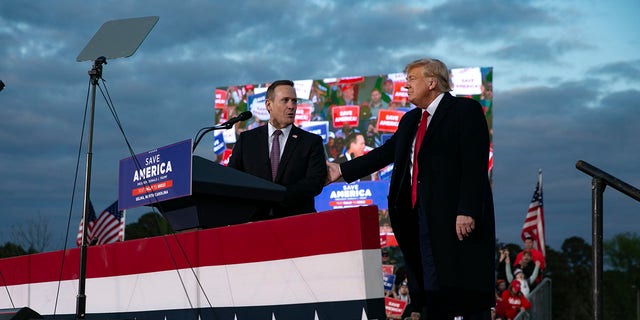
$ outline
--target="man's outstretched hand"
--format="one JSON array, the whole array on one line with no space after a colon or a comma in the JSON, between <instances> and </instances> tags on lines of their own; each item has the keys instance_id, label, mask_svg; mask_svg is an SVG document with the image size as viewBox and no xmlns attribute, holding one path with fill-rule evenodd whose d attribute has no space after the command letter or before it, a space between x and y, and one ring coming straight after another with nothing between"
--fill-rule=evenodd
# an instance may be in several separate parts
<instances>
[{"instance_id":1,"label":"man's outstretched hand","mask_svg":"<svg viewBox=\"0 0 640 320\"><path fill-rule=\"evenodd\" d=\"M327 185L337 180L342 176L339 164L326 161L327 169L327 179L325 185Z\"/></svg>"}]
</instances>

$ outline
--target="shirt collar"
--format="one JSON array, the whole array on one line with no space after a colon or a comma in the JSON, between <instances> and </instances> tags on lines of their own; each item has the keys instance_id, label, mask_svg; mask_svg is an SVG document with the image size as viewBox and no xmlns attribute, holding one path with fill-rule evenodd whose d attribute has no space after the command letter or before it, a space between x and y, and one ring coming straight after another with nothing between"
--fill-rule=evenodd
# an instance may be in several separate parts
<instances>
[{"instance_id":1,"label":"shirt collar","mask_svg":"<svg viewBox=\"0 0 640 320\"><path fill-rule=\"evenodd\" d=\"M292 128L292 124L289 125L281 129L283 137L288 137L289 134ZM269 122L268 123L268 135L270 138L277 129Z\"/></svg>"},{"instance_id":2,"label":"shirt collar","mask_svg":"<svg viewBox=\"0 0 640 320\"><path fill-rule=\"evenodd\" d=\"M434 115L439 104L443 98L444 97L444 93L440 93L431 103L425 110L431 115Z\"/></svg>"}]
</instances>

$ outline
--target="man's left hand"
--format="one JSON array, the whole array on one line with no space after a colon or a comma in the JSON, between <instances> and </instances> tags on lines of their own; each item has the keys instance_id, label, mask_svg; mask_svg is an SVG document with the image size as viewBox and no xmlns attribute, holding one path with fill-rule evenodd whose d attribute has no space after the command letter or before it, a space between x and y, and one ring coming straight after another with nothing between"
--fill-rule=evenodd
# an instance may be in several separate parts
<instances>
[{"instance_id":1,"label":"man's left hand","mask_svg":"<svg viewBox=\"0 0 640 320\"><path fill-rule=\"evenodd\" d=\"M458 238L461 242L465 237L468 237L472 232L475 228L475 221L473 217L462 215L458 215L456 219L456 230Z\"/></svg>"}]
</instances>

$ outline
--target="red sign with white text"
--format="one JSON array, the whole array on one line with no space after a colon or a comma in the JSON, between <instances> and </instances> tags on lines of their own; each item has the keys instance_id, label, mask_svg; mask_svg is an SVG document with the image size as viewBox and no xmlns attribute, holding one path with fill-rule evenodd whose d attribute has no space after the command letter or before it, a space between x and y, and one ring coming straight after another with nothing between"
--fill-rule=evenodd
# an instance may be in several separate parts
<instances>
[{"instance_id":1,"label":"red sign with white text","mask_svg":"<svg viewBox=\"0 0 640 320\"><path fill-rule=\"evenodd\" d=\"M405 112L403 111L396 110L380 109L379 112L377 122L377 130L381 132L389 132L393 133L397 130L400 120Z\"/></svg>"},{"instance_id":2,"label":"red sign with white text","mask_svg":"<svg viewBox=\"0 0 640 320\"><path fill-rule=\"evenodd\" d=\"M408 92L406 88L405 87L406 81L395 81L394 84L394 90L393 97L392 101L396 102L400 102L403 103L407 101L408 97Z\"/></svg>"},{"instance_id":3,"label":"red sign with white text","mask_svg":"<svg viewBox=\"0 0 640 320\"><path fill-rule=\"evenodd\" d=\"M215 92L215 103L214 107L217 109L223 109L226 107L227 101L227 92L226 90L216 89Z\"/></svg>"},{"instance_id":4,"label":"red sign with white text","mask_svg":"<svg viewBox=\"0 0 640 320\"><path fill-rule=\"evenodd\" d=\"M346 123L352 127L357 127L359 123L359 105L350 105L348 106L336 106L332 108L332 113L333 127L338 128L343 127Z\"/></svg>"},{"instance_id":5,"label":"red sign with white text","mask_svg":"<svg viewBox=\"0 0 640 320\"><path fill-rule=\"evenodd\" d=\"M303 104L298 104L297 108L294 122L296 126L298 126L303 123L306 122L311 121L312 116L313 108L310 104L305 103Z\"/></svg>"},{"instance_id":6,"label":"red sign with white text","mask_svg":"<svg viewBox=\"0 0 640 320\"><path fill-rule=\"evenodd\" d=\"M384 297L385 303L385 309L387 317L393 319L401 319L401 317L408 302L397 299L395 299L388 297Z\"/></svg>"}]
</instances>

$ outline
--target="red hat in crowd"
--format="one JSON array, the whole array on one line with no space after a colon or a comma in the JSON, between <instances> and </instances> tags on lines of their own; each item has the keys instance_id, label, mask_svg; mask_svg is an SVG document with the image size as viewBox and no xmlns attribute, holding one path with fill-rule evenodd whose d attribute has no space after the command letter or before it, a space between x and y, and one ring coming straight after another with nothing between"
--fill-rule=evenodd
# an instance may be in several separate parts
<instances>
[{"instance_id":1,"label":"red hat in crowd","mask_svg":"<svg viewBox=\"0 0 640 320\"><path fill-rule=\"evenodd\" d=\"M346 90L354 88L353 87L353 85L349 84L347 84L342 87L342 91L346 91Z\"/></svg>"},{"instance_id":2,"label":"red hat in crowd","mask_svg":"<svg viewBox=\"0 0 640 320\"><path fill-rule=\"evenodd\" d=\"M511 282L511 286L514 292L519 293L521 289L521 284L519 280L516 279Z\"/></svg>"}]
</instances>

